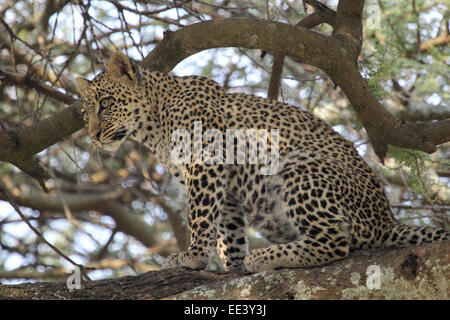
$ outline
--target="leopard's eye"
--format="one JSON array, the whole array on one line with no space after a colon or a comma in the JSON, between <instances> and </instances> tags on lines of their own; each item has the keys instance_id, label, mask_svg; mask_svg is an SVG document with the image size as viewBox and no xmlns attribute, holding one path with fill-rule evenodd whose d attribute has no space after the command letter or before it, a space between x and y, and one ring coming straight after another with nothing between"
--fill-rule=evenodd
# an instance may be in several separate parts
<instances>
[{"instance_id":1,"label":"leopard's eye","mask_svg":"<svg viewBox=\"0 0 450 320\"><path fill-rule=\"evenodd\" d=\"M100 107L98 113L99 114L101 114L104 110L108 108L111 100L110 97L106 97L108 98L102 98L104 99L100 100Z\"/></svg>"},{"instance_id":2,"label":"leopard's eye","mask_svg":"<svg viewBox=\"0 0 450 320\"><path fill-rule=\"evenodd\" d=\"M109 98L105 98L101 100L101 107L106 108L109 106L110 99Z\"/></svg>"}]
</instances>

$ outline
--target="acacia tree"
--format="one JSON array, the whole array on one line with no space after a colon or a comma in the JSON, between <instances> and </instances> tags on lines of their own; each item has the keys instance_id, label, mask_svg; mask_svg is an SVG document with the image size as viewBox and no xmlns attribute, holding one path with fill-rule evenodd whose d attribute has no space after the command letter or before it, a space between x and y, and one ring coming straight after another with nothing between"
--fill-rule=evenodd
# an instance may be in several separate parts
<instances>
[{"instance_id":1,"label":"acacia tree","mask_svg":"<svg viewBox=\"0 0 450 320\"><path fill-rule=\"evenodd\" d=\"M67 277L67 261L90 268L116 270L96 275L102 277L140 273L160 267L160 257L186 247L186 233L182 216L185 210L183 191L151 154L131 142L122 147L113 157L93 148L89 143L80 112L80 101L74 85L75 74L91 78L102 69L113 51L123 50L151 70L191 72L214 78L230 91L242 91L292 103L318 115L355 143L359 151L385 181L395 215L409 223L430 223L446 229L449 225L450 191L448 187L450 172L449 162L450 116L447 61L449 36L448 11L444 3L411 0L393 1L342 0L338 1L190 1L79 1L53 0L27 1L6 2L0 8L0 162L0 199L10 203L11 207L2 206L0 217L0 277L4 279L44 279ZM14 231L22 220L26 221L35 233ZM256 235L252 240L252 247L263 245L263 240ZM20 262L11 268L11 256L17 256ZM55 245L51 248L42 242L49 240Z\"/></svg>"}]
</instances>

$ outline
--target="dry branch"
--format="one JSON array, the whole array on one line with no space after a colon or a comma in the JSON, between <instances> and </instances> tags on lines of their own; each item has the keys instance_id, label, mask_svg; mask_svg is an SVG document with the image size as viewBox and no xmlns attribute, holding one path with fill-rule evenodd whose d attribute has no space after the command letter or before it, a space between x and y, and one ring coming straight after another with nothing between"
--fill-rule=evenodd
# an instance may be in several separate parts
<instances>
[{"instance_id":1,"label":"dry branch","mask_svg":"<svg viewBox=\"0 0 450 320\"><path fill-rule=\"evenodd\" d=\"M184 269L173 269L149 272L141 275L83 283L81 289L69 291L65 282L23 284L0 286L0 299L127 299L253 299L448 299L448 287L450 256L449 258L450 242L429 244L419 247L408 247L401 249L358 251L353 252L345 259L323 267L292 270L279 270L251 275L219 274L203 271L191 271ZM379 289L371 289L367 288L368 270L370 266L379 268L381 280Z\"/></svg>"},{"instance_id":2,"label":"dry branch","mask_svg":"<svg viewBox=\"0 0 450 320\"><path fill-rule=\"evenodd\" d=\"M26 87L33 88L42 93L58 101L62 102L66 104L71 104L77 102L72 96L65 94L38 80L34 78L27 74L18 74L4 70L0 69L0 79L6 82L12 83L20 87Z\"/></svg>"}]
</instances>

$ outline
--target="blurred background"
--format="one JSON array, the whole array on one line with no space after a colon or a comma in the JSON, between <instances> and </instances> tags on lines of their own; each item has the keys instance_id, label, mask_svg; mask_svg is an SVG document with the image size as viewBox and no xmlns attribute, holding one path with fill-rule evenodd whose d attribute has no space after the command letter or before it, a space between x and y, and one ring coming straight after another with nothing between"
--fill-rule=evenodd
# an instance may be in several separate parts
<instances>
[{"instance_id":1,"label":"blurred background","mask_svg":"<svg viewBox=\"0 0 450 320\"><path fill-rule=\"evenodd\" d=\"M0 163L0 181L35 228L51 243L75 262L96 269L88 272L91 280L131 275L159 269L163 257L170 253L185 249L188 241L185 224L185 195L183 189L147 150L132 142L127 142L113 156L93 147L84 129L38 154L38 158L52 178L45 181L50 193L43 193L36 181L8 163ZM220 17L251 17L295 24L314 10L300 1L226 1L133 1L1 0L0 7L0 130L29 125L48 117L67 106L63 99L25 83L22 78L34 79L64 94L78 98L73 79L79 75L91 79L102 70L113 52L119 50L138 60L146 56L161 40L165 30L175 31L193 23ZM382 0L366 2L363 48L359 60L360 70L384 106L397 117L412 121L432 121L450 117L449 60L449 10L447 1ZM450 228L450 143L442 144L432 156L416 151L390 147L384 166L379 163L351 106L341 92L321 70L285 58L279 101L293 104L326 120L337 131L353 142L360 153L382 179L396 218L405 223ZM73 266L43 242L23 221L8 201L0 193L0 281L5 284L68 278ZM205 51L192 56L180 63L172 72L177 75L202 75L214 79L231 92L242 92L267 97L269 79L274 58L270 53L261 59L261 51L236 48L226 48ZM256 231L250 229L251 248L262 246L265 242ZM220 270L221 264L214 256L209 269ZM314 30L330 35L331 27L323 25ZM335 10L338 1L321 1Z\"/></svg>"}]
</instances>

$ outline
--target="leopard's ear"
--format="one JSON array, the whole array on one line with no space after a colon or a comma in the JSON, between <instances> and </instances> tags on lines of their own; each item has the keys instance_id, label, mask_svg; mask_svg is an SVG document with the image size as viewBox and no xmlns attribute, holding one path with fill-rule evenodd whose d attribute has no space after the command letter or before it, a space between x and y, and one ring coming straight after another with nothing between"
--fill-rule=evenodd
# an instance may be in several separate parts
<instances>
[{"instance_id":1,"label":"leopard's ear","mask_svg":"<svg viewBox=\"0 0 450 320\"><path fill-rule=\"evenodd\" d=\"M77 78L76 79L76 87L78 92L84 97L85 95L85 91L88 86L89 86L90 83L91 82L83 78L79 77Z\"/></svg>"},{"instance_id":2,"label":"leopard's ear","mask_svg":"<svg viewBox=\"0 0 450 320\"><path fill-rule=\"evenodd\" d=\"M107 72L112 78L114 80L123 84L127 86L134 86L136 83L136 73L132 64L130 60L126 55L121 52L115 52L111 57L109 63Z\"/></svg>"}]
</instances>

